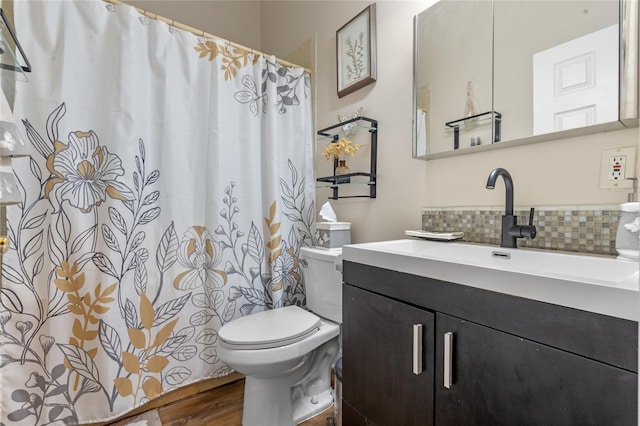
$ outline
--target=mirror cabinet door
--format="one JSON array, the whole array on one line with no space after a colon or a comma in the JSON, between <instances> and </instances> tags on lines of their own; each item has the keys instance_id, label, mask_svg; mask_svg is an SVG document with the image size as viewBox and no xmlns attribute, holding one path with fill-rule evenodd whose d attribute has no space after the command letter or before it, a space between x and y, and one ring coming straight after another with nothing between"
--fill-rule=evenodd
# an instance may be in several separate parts
<instances>
[{"instance_id":1,"label":"mirror cabinet door","mask_svg":"<svg viewBox=\"0 0 640 426\"><path fill-rule=\"evenodd\" d=\"M475 115L492 110L492 3L484 1L442 1L415 17L414 96L415 100L414 123L414 156L418 157L471 147L472 137L475 143L490 143L492 136L491 120L482 119L462 120L468 115ZM458 138L454 127L458 127Z\"/></svg>"},{"instance_id":2,"label":"mirror cabinet door","mask_svg":"<svg viewBox=\"0 0 640 426\"><path fill-rule=\"evenodd\" d=\"M553 133L618 121L619 115L618 91L619 87L619 3L615 1L570 0L566 1L494 1L494 107L503 113L502 130L503 139L508 141Z\"/></svg>"}]
</instances>

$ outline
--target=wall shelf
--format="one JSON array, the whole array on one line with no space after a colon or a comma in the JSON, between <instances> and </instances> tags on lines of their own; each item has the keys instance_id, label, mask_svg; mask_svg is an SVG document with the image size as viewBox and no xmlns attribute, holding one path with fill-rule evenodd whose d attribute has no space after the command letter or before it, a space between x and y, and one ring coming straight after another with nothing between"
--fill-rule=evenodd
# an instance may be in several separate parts
<instances>
[{"instance_id":1,"label":"wall shelf","mask_svg":"<svg viewBox=\"0 0 640 426\"><path fill-rule=\"evenodd\" d=\"M336 143L342 137L344 137L345 126L350 133L354 129L365 128L370 134L370 168L369 172L357 172L340 175L336 175L335 171L338 164L338 159L334 159L333 170L333 175L316 178L317 181L326 184L316 186L316 188L332 188L332 196L327 198L335 200L342 198L376 198L377 148L377 133L378 121L367 117L357 117L317 131L318 135L331 140L331 143ZM348 185L367 185L370 192L366 195L359 195L339 196L339 187ZM352 181L352 177L368 177L368 180L362 181ZM369 123L365 125L356 124L354 127L348 125L352 123L356 123L361 121Z\"/></svg>"},{"instance_id":2,"label":"wall shelf","mask_svg":"<svg viewBox=\"0 0 640 426\"><path fill-rule=\"evenodd\" d=\"M459 149L459 135L460 129L470 125L468 123L472 119L474 125L481 121L491 120L494 126L493 133L493 142L500 142L501 136L501 113L494 111L489 111L460 119L459 119L445 123L446 126L454 130L454 148L455 150Z\"/></svg>"},{"instance_id":3,"label":"wall shelf","mask_svg":"<svg viewBox=\"0 0 640 426\"><path fill-rule=\"evenodd\" d=\"M4 10L0 7L0 69L17 72L13 77L16 81L29 82L25 73L31 72L31 66L27 57L17 37L15 32L11 26L9 20L5 14Z\"/></svg>"}]
</instances>

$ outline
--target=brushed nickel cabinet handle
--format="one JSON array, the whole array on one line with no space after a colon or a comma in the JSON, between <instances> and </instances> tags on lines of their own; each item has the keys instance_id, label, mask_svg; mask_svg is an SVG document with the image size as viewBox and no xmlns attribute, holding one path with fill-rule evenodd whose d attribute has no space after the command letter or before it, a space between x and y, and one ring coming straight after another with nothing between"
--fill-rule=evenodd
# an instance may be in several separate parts
<instances>
[{"instance_id":1,"label":"brushed nickel cabinet handle","mask_svg":"<svg viewBox=\"0 0 640 426\"><path fill-rule=\"evenodd\" d=\"M423 365L422 361L423 357L423 334L422 332L423 328L423 324L413 324L413 372L416 376L423 372Z\"/></svg>"},{"instance_id":2,"label":"brushed nickel cabinet handle","mask_svg":"<svg viewBox=\"0 0 640 426\"><path fill-rule=\"evenodd\" d=\"M452 385L452 379L453 357L452 359L453 351L453 337L454 337L452 332L446 332L444 335L444 388L450 389Z\"/></svg>"}]
</instances>

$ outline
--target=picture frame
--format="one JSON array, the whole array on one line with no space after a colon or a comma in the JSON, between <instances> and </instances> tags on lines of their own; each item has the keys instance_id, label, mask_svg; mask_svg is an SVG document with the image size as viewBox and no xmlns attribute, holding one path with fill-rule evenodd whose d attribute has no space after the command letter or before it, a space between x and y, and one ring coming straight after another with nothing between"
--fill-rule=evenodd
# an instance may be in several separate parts
<instances>
[{"instance_id":1,"label":"picture frame","mask_svg":"<svg viewBox=\"0 0 640 426\"><path fill-rule=\"evenodd\" d=\"M339 98L351 93L376 81L376 10L375 3L370 5L336 31L337 75L337 93Z\"/></svg>"}]
</instances>

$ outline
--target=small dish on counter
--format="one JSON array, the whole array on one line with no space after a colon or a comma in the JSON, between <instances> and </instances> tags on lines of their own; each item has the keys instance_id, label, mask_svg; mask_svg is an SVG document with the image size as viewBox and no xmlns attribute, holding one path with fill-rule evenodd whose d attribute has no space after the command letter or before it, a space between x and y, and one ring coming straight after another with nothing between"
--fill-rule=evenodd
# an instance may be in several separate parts
<instances>
[{"instance_id":1,"label":"small dish on counter","mask_svg":"<svg viewBox=\"0 0 640 426\"><path fill-rule=\"evenodd\" d=\"M424 239L431 240L450 241L460 239L464 236L464 232L436 232L420 230L405 230L405 235Z\"/></svg>"}]
</instances>

